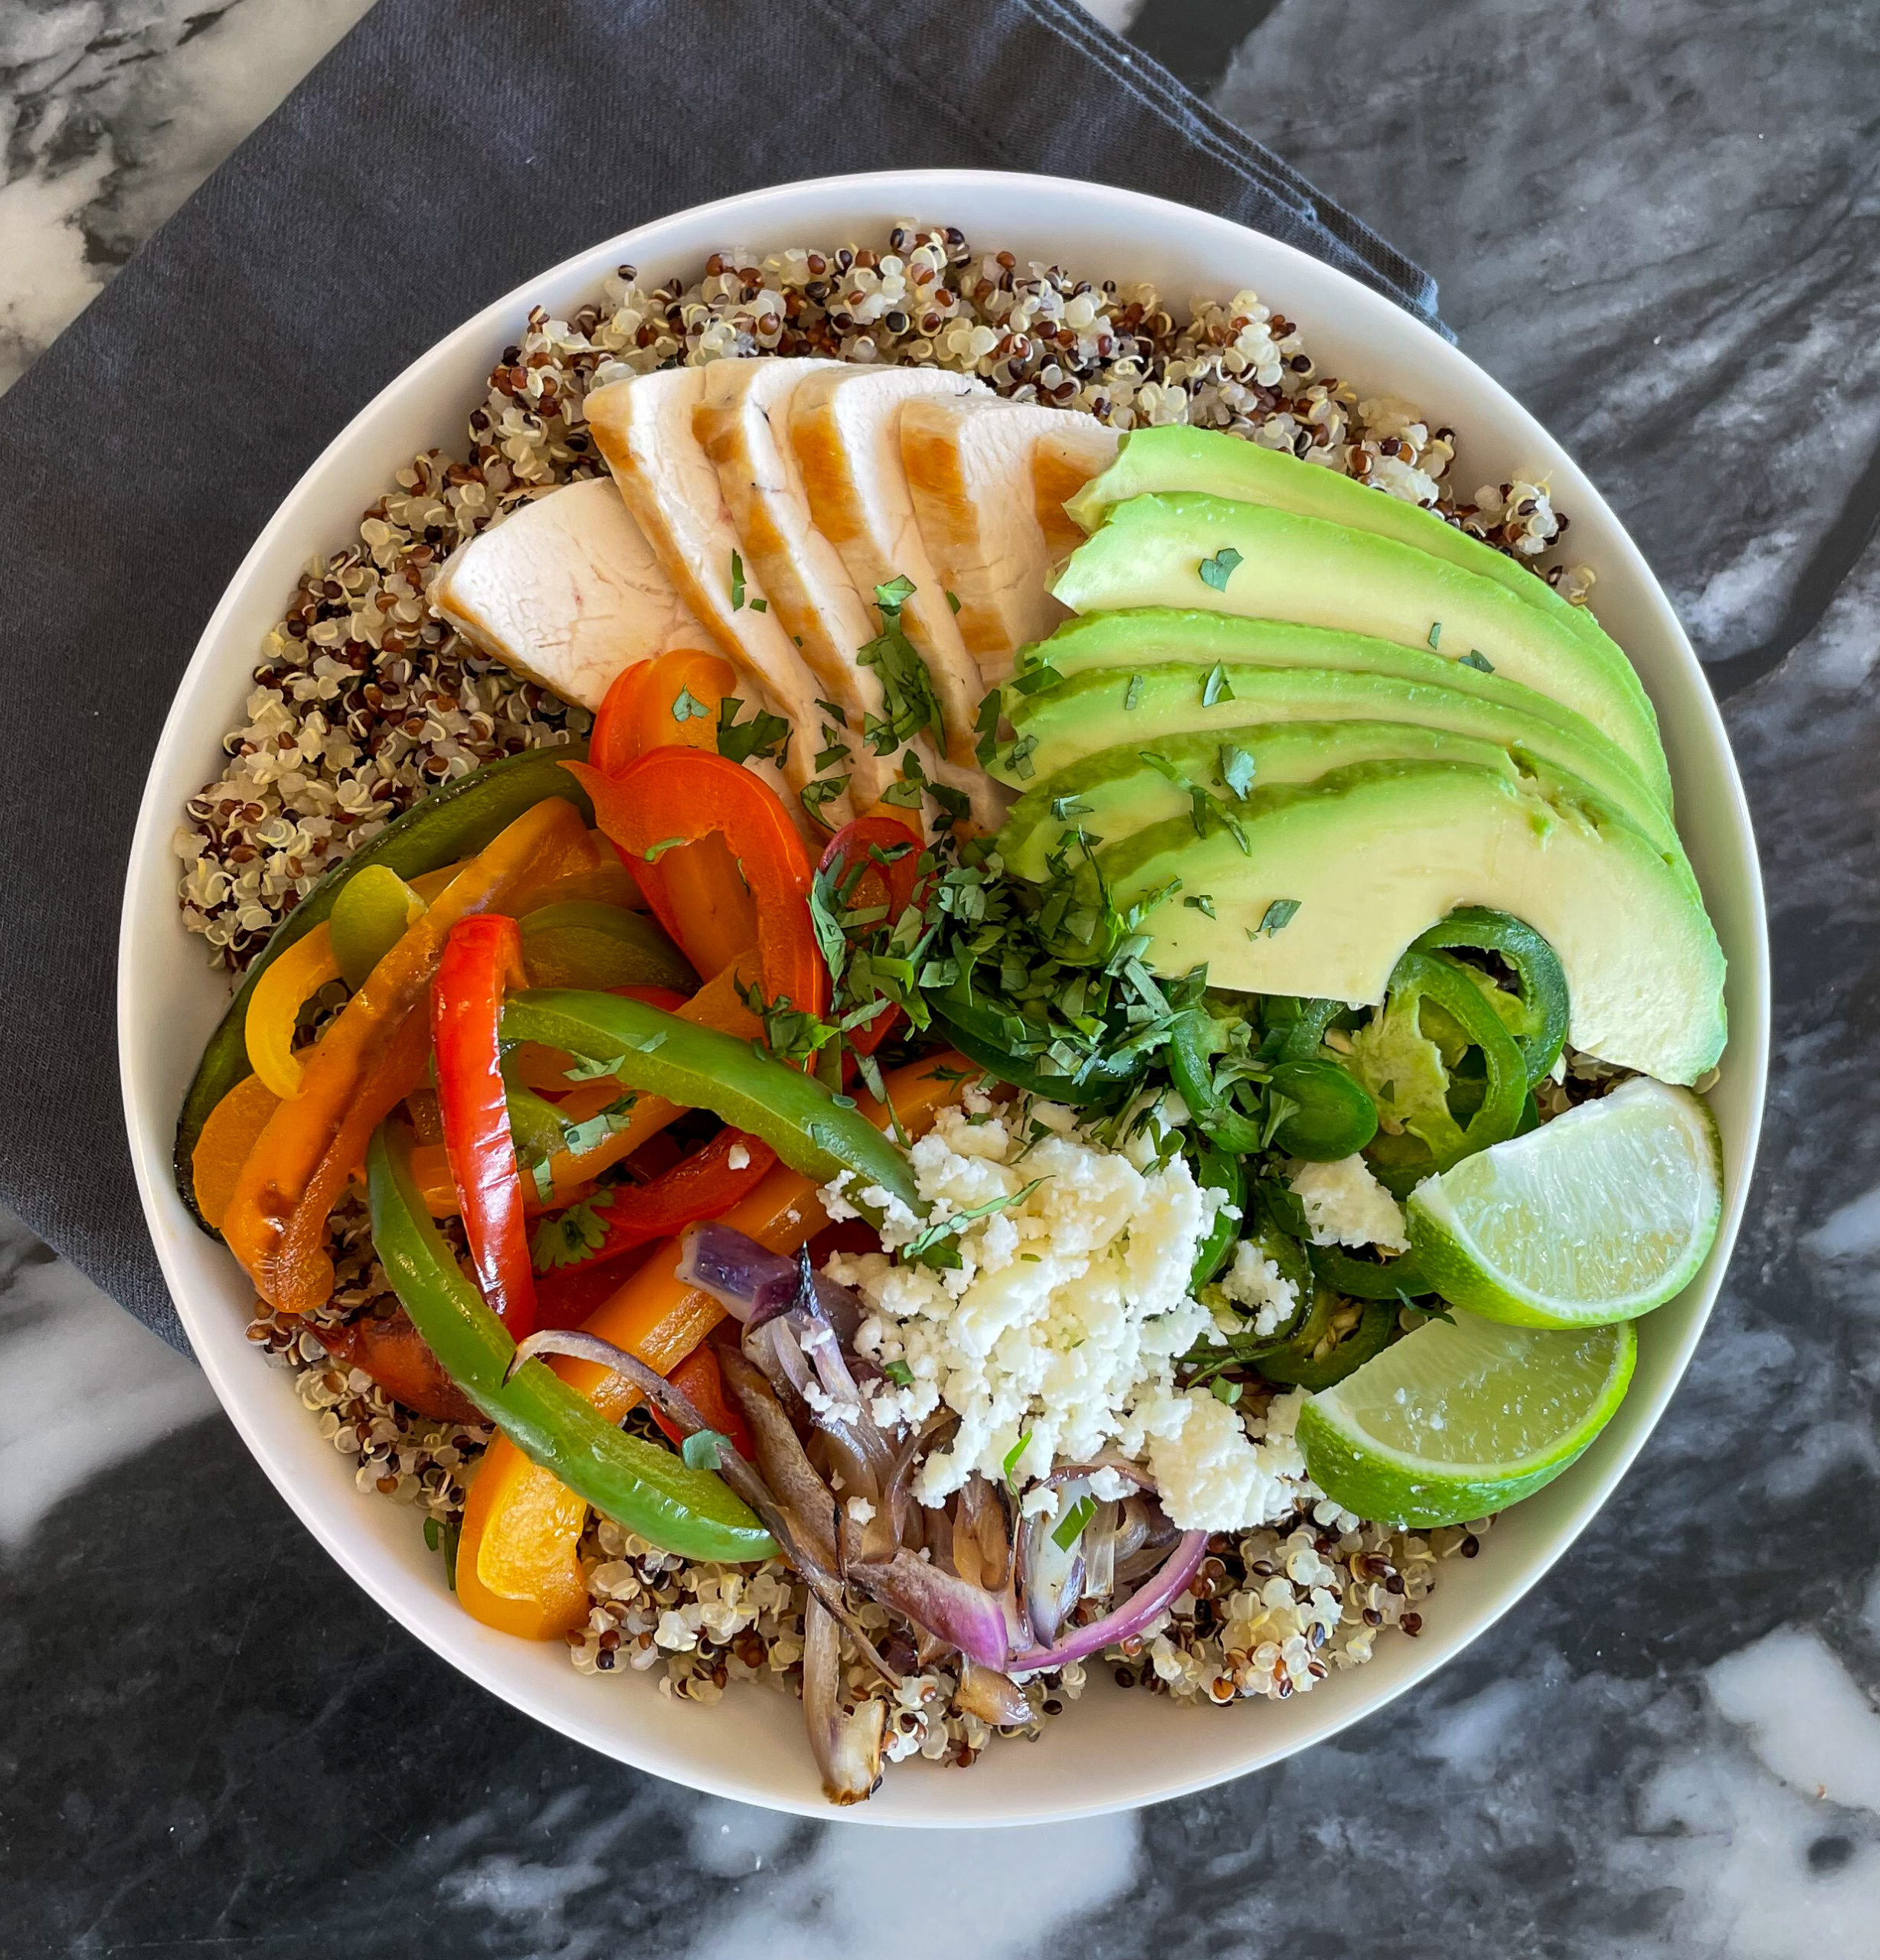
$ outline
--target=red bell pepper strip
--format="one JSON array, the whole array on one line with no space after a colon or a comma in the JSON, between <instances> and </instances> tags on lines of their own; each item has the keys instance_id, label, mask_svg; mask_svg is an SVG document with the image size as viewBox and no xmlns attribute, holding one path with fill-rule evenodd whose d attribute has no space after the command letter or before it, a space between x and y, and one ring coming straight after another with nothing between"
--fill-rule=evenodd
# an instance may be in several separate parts
<instances>
[{"instance_id":1,"label":"red bell pepper strip","mask_svg":"<svg viewBox=\"0 0 1880 1960\"><path fill-rule=\"evenodd\" d=\"M756 774L714 753L677 746L649 750L616 777L579 763L564 763L593 797L598 826L636 865L658 861L668 848L716 833L723 836L755 901L760 965L766 998L819 1018L827 1013L830 977L816 942L807 903L813 865L782 800ZM683 920L656 881L646 894L662 926L685 949Z\"/></svg>"},{"instance_id":2,"label":"red bell pepper strip","mask_svg":"<svg viewBox=\"0 0 1880 1960\"><path fill-rule=\"evenodd\" d=\"M501 1072L499 1032L505 988L525 986L517 922L505 915L487 913L462 919L451 929L432 991L432 1033L436 1060L437 1089L446 1145L476 1275L486 1301L517 1341L534 1331L536 1323L535 1283L524 1218L524 1195L508 1121L505 1089Z\"/></svg>"},{"instance_id":3,"label":"red bell pepper strip","mask_svg":"<svg viewBox=\"0 0 1880 1960\"><path fill-rule=\"evenodd\" d=\"M600 1243L577 1260L564 1265L584 1269L606 1264L654 1240L675 1236L695 1222L720 1217L758 1184L777 1160L772 1147L755 1137L727 1127L697 1151L641 1186L622 1183L611 1187L611 1204L603 1210L607 1232ZM733 1154L741 1153L741 1161L734 1168Z\"/></svg>"},{"instance_id":4,"label":"red bell pepper strip","mask_svg":"<svg viewBox=\"0 0 1880 1960\"><path fill-rule=\"evenodd\" d=\"M708 1343L698 1346L671 1370L666 1378L687 1396L711 1428L727 1436L738 1454L749 1461L755 1461L754 1444L741 1413L731 1401L724 1386L722 1374L712 1347ZM654 1421L676 1447L683 1442L682 1435L657 1408L649 1408Z\"/></svg>"},{"instance_id":5,"label":"red bell pepper strip","mask_svg":"<svg viewBox=\"0 0 1880 1960\"><path fill-rule=\"evenodd\" d=\"M839 921L847 913L885 910L881 925L889 928L918 897L924 880L919 869L922 849L920 838L909 826L885 816L865 816L846 825L832 838L819 861L817 874L835 891ZM851 1030L848 1044L858 1054L871 1054L905 1018L899 1008L888 1005L873 1019ZM878 851L891 861L884 863L872 854Z\"/></svg>"},{"instance_id":6,"label":"red bell pepper strip","mask_svg":"<svg viewBox=\"0 0 1880 1960\"><path fill-rule=\"evenodd\" d=\"M370 1314L341 1326L319 1326L316 1334L334 1361L367 1374L397 1403L420 1415L444 1422L482 1423L485 1416L450 1378L402 1309L384 1321Z\"/></svg>"}]
</instances>

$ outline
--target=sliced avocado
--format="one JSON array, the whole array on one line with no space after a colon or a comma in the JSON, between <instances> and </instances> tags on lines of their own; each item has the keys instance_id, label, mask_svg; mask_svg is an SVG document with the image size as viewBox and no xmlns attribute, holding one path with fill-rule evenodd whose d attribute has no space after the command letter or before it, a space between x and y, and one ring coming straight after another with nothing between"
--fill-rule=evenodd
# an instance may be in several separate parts
<instances>
[{"instance_id":1,"label":"sliced avocado","mask_svg":"<svg viewBox=\"0 0 1880 1960\"><path fill-rule=\"evenodd\" d=\"M1518 783L1522 768L1508 749L1471 736L1402 723L1355 720L1247 724L1170 737L1153 743L1126 743L1084 757L1028 790L1008 813L996 844L1006 867L1026 877L1042 880L1048 874L1048 858L1067 835L1081 828L1093 843L1114 843L1152 825L1181 816L1203 828L1238 812L1251 787L1310 782L1335 769L1374 760L1452 761L1484 768ZM1185 782L1204 792L1199 808Z\"/></svg>"},{"instance_id":2,"label":"sliced avocado","mask_svg":"<svg viewBox=\"0 0 1880 1960\"><path fill-rule=\"evenodd\" d=\"M1586 783L1636 825L1662 852L1682 856L1674 828L1664 808L1639 779L1628 759L1587 723L1553 707L1544 717L1538 697L1509 682L1496 700L1471 691L1362 671L1220 665L1215 668L1175 662L1126 670L1090 668L1009 704L1017 738L992 763L992 774L1025 792L1086 756L1120 746L1154 748L1176 734L1224 730L1244 724L1361 720L1442 729L1519 751Z\"/></svg>"},{"instance_id":3,"label":"sliced avocado","mask_svg":"<svg viewBox=\"0 0 1880 1960\"><path fill-rule=\"evenodd\" d=\"M1171 425L1125 434L1115 462L1065 503L1066 512L1087 532L1095 531L1111 507L1139 495L1196 492L1268 506L1383 536L1418 549L1502 585L1525 603L1556 618L1584 638L1616 647L1588 610L1571 604L1532 570L1427 509L1325 467L1224 432Z\"/></svg>"},{"instance_id":4,"label":"sliced avocado","mask_svg":"<svg viewBox=\"0 0 1880 1960\"><path fill-rule=\"evenodd\" d=\"M1487 668L1577 710L1609 735L1633 761L1647 785L1669 806L1669 779L1651 705L1624 655L1610 642L1592 642L1492 580L1388 537L1261 505L1198 495L1141 495L1113 508L1106 523L1074 554L1052 589L1059 600L1079 613L1167 605L1358 632Z\"/></svg>"},{"instance_id":5,"label":"sliced avocado","mask_svg":"<svg viewBox=\"0 0 1880 1960\"><path fill-rule=\"evenodd\" d=\"M1484 905L1522 919L1544 936L1561 959L1571 995L1571 1040L1591 1055L1675 1083L1690 1083L1714 1064L1725 1043L1724 959L1694 882L1595 795L1513 784L1494 771L1446 762L1357 763L1307 785L1254 789L1240 811L1239 839L1221 828L1199 838L1185 817L1154 825L1097 854L1119 906L1163 894L1143 918L1146 961L1158 974L1179 975L1205 962L1211 984L1245 991L1378 1003L1400 953L1419 934L1461 906ZM1207 909L1184 902L1205 895Z\"/></svg>"}]
</instances>

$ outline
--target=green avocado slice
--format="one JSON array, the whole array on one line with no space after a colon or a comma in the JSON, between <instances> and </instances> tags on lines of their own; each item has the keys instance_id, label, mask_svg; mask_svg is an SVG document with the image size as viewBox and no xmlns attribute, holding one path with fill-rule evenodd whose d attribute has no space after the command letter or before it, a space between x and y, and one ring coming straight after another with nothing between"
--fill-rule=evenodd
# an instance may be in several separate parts
<instances>
[{"instance_id":1,"label":"green avocado slice","mask_svg":"<svg viewBox=\"0 0 1880 1960\"><path fill-rule=\"evenodd\" d=\"M1124 435L1116 460L1065 503L1067 513L1087 532L1094 531L1113 506L1139 495L1196 492L1268 506L1391 538L1499 583L1526 604L1550 616L1591 642L1602 642L1619 651L1590 612L1568 601L1534 570L1430 511L1333 470L1223 431L1172 425L1134 431Z\"/></svg>"},{"instance_id":2,"label":"green avocado slice","mask_svg":"<svg viewBox=\"0 0 1880 1960\"><path fill-rule=\"evenodd\" d=\"M1016 738L992 765L994 776L1025 792L1085 757L1120 746L1153 750L1178 734L1205 733L1225 740L1225 731L1254 723L1365 720L1442 730L1512 750L1582 781L1633 822L1663 854L1683 856L1667 811L1643 784L1625 756L1587 724L1556 708L1543 715L1512 704L1522 699L1543 705L1531 691L1508 685L1502 699L1490 699L1470 690L1363 670L1220 664L1204 670L1185 661L1130 669L1087 668L1009 705Z\"/></svg>"},{"instance_id":3,"label":"green avocado slice","mask_svg":"<svg viewBox=\"0 0 1880 1960\"><path fill-rule=\"evenodd\" d=\"M1403 949L1457 907L1483 905L1525 920L1550 942L1565 971L1571 1003L1570 1039L1584 1052L1672 1083L1689 1083L1714 1065L1725 1040L1723 956L1694 881L1592 792L1512 782L1494 770L1449 762L1359 763L1306 784L1254 789L1238 811L1238 838L1223 827L1198 838L1185 816L1157 823L1098 851L1097 861L1120 906L1156 900L1142 920L1146 961L1157 974L1177 976L1205 963L1211 984L1243 991L1378 1003Z\"/></svg>"},{"instance_id":4,"label":"green avocado slice","mask_svg":"<svg viewBox=\"0 0 1880 1960\"><path fill-rule=\"evenodd\" d=\"M1584 716L1627 753L1649 787L1669 808L1669 779L1651 704L1622 652L1602 635L1597 642L1519 599L1501 583L1389 537L1267 506L1186 493L1139 496L1113 507L1103 526L1074 553L1052 589L1058 599L1078 613L1155 606L1208 610L1364 634L1471 664L1528 686Z\"/></svg>"}]
</instances>

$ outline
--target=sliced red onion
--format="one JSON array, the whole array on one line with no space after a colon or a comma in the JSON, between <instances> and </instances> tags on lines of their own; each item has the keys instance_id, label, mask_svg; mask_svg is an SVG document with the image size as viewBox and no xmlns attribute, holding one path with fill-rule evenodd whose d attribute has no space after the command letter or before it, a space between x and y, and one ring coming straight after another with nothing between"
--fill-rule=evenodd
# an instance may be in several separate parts
<instances>
[{"instance_id":1,"label":"sliced red onion","mask_svg":"<svg viewBox=\"0 0 1880 1960\"><path fill-rule=\"evenodd\" d=\"M902 1548L886 1566L863 1566L850 1574L854 1581L881 1603L902 1613L916 1625L956 1648L968 1658L989 1668L1004 1668L1009 1647L1005 1615L998 1602L981 1589Z\"/></svg>"},{"instance_id":2,"label":"sliced red onion","mask_svg":"<svg viewBox=\"0 0 1880 1960\"><path fill-rule=\"evenodd\" d=\"M1110 1612L1088 1624L1074 1627L1054 1645L1012 1655L1006 1671L1015 1676L1061 1667L1138 1635L1178 1599L1192 1583L1206 1555L1208 1534L1198 1531L1182 1534L1159 1572Z\"/></svg>"},{"instance_id":3,"label":"sliced red onion","mask_svg":"<svg viewBox=\"0 0 1880 1960\"><path fill-rule=\"evenodd\" d=\"M1009 1582L1012 1566L1012 1547L1005 1504L999 1492L976 1472L969 1477L958 1494L951 1535L953 1569L969 1581L995 1594L1002 1593Z\"/></svg>"},{"instance_id":4,"label":"sliced red onion","mask_svg":"<svg viewBox=\"0 0 1880 1960\"><path fill-rule=\"evenodd\" d=\"M1115 1557L1115 1582L1124 1585L1139 1579L1159 1566L1178 1533L1156 1498L1138 1494L1125 1500Z\"/></svg>"},{"instance_id":5,"label":"sliced red onion","mask_svg":"<svg viewBox=\"0 0 1880 1960\"><path fill-rule=\"evenodd\" d=\"M1122 1507L1113 1501L1100 1503L1085 1527L1082 1538L1085 1568L1082 1597L1106 1600L1115 1587L1115 1551Z\"/></svg>"},{"instance_id":6,"label":"sliced red onion","mask_svg":"<svg viewBox=\"0 0 1880 1960\"><path fill-rule=\"evenodd\" d=\"M1033 1712L1023 1690L1005 1674L968 1660L963 1664L960 1684L953 1697L956 1706L997 1728L1024 1726L1032 1720Z\"/></svg>"},{"instance_id":7,"label":"sliced red onion","mask_svg":"<svg viewBox=\"0 0 1880 1960\"><path fill-rule=\"evenodd\" d=\"M719 1221L708 1221L691 1227L682 1235L676 1277L716 1298L739 1321L756 1325L796 1305L801 1279L799 1262L770 1250L745 1234ZM816 1300L846 1348L860 1323L864 1309L854 1293L824 1276L814 1275Z\"/></svg>"},{"instance_id":8,"label":"sliced red onion","mask_svg":"<svg viewBox=\"0 0 1880 1960\"><path fill-rule=\"evenodd\" d=\"M803 1699L809 1743L822 1779L826 1795L835 1804L845 1805L866 1800L880 1783L886 1710L881 1700L871 1699L846 1712L842 1709L839 1636L836 1622L813 1593L806 1608Z\"/></svg>"},{"instance_id":9,"label":"sliced red onion","mask_svg":"<svg viewBox=\"0 0 1880 1960\"><path fill-rule=\"evenodd\" d=\"M1059 1521L1053 1513L1021 1514L1017 1544L1018 1593L1021 1610L1031 1629L1032 1637L1040 1647L1049 1647L1082 1594L1085 1569L1081 1536L1061 1547L1054 1535ZM1071 1478L1062 1484L1061 1492L1066 1507L1079 1501L1088 1487L1081 1478Z\"/></svg>"}]
</instances>

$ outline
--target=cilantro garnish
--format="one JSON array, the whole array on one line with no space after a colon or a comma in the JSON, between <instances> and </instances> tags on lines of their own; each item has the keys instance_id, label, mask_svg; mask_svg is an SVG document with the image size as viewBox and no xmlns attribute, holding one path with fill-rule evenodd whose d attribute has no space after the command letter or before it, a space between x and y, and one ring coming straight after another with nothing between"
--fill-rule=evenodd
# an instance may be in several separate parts
<instances>
[{"instance_id":1,"label":"cilantro garnish","mask_svg":"<svg viewBox=\"0 0 1880 1960\"><path fill-rule=\"evenodd\" d=\"M959 1266L959 1255L950 1242L969 1223L1022 1203L1045 1181L1041 1178L1032 1180L1015 1192L1002 1194L979 1205L968 1207L927 1227L902 1249L901 1257L904 1263L922 1263L934 1268L950 1268Z\"/></svg>"},{"instance_id":2,"label":"cilantro garnish","mask_svg":"<svg viewBox=\"0 0 1880 1960\"><path fill-rule=\"evenodd\" d=\"M610 1102L593 1116L579 1123L564 1124L565 1148L571 1155L580 1155L595 1148L623 1126L638 1097L629 1092ZM652 1044L655 1047L665 1038L662 1034Z\"/></svg>"},{"instance_id":3,"label":"cilantro garnish","mask_svg":"<svg viewBox=\"0 0 1880 1960\"><path fill-rule=\"evenodd\" d=\"M946 599L952 612L956 615L960 612L962 603L957 595L950 590L946 590L945 593Z\"/></svg>"},{"instance_id":4,"label":"cilantro garnish","mask_svg":"<svg viewBox=\"0 0 1880 1960\"><path fill-rule=\"evenodd\" d=\"M734 548L731 553L731 608L734 611L742 609L745 604L746 584L744 564L739 554Z\"/></svg>"},{"instance_id":5,"label":"cilantro garnish","mask_svg":"<svg viewBox=\"0 0 1880 1960\"><path fill-rule=\"evenodd\" d=\"M1265 909L1255 933L1270 937L1287 925L1299 910L1302 902L1295 899L1281 899L1271 901Z\"/></svg>"},{"instance_id":6,"label":"cilantro garnish","mask_svg":"<svg viewBox=\"0 0 1880 1960\"><path fill-rule=\"evenodd\" d=\"M613 1204L613 1191L603 1187L558 1214L541 1220L531 1243L533 1268L539 1274L580 1263L603 1244L607 1235L607 1223L597 1214Z\"/></svg>"},{"instance_id":7,"label":"cilantro garnish","mask_svg":"<svg viewBox=\"0 0 1880 1960\"><path fill-rule=\"evenodd\" d=\"M911 1369L904 1361L891 1361L883 1364L883 1372L888 1379L903 1388L913 1387L915 1378Z\"/></svg>"},{"instance_id":8,"label":"cilantro garnish","mask_svg":"<svg viewBox=\"0 0 1880 1960\"><path fill-rule=\"evenodd\" d=\"M1094 807L1074 795L1051 799L1050 808L1053 820L1062 822L1093 813Z\"/></svg>"},{"instance_id":9,"label":"cilantro garnish","mask_svg":"<svg viewBox=\"0 0 1880 1960\"><path fill-rule=\"evenodd\" d=\"M708 719L711 712L704 702L692 694L688 688L684 688L672 704L671 711L674 722L682 724L689 719Z\"/></svg>"},{"instance_id":10,"label":"cilantro garnish","mask_svg":"<svg viewBox=\"0 0 1880 1960\"><path fill-rule=\"evenodd\" d=\"M744 704L739 697L727 696L720 701L716 737L718 753L741 765L754 759L780 760L786 756L792 730L786 720L759 708L750 720L741 724L734 720Z\"/></svg>"},{"instance_id":11,"label":"cilantro garnish","mask_svg":"<svg viewBox=\"0 0 1880 1960\"><path fill-rule=\"evenodd\" d=\"M1256 772L1255 760L1250 752L1234 744L1222 744L1220 753L1220 769L1222 780L1238 799L1244 800L1251 789Z\"/></svg>"},{"instance_id":12,"label":"cilantro garnish","mask_svg":"<svg viewBox=\"0 0 1880 1960\"><path fill-rule=\"evenodd\" d=\"M976 745L976 755L983 766L991 763L997 747L997 730L1002 708L1002 691L996 688L983 698L979 707L974 725L979 740Z\"/></svg>"},{"instance_id":13,"label":"cilantro garnish","mask_svg":"<svg viewBox=\"0 0 1880 1960\"><path fill-rule=\"evenodd\" d=\"M1205 893L1190 895L1183 899L1185 906L1198 910L1210 918L1217 916L1211 895Z\"/></svg>"},{"instance_id":14,"label":"cilantro garnish","mask_svg":"<svg viewBox=\"0 0 1880 1960\"><path fill-rule=\"evenodd\" d=\"M1088 1495L1080 1498L1071 1506L1051 1532L1052 1540L1059 1550L1068 1552L1081 1537L1096 1510L1096 1501Z\"/></svg>"},{"instance_id":15,"label":"cilantro garnish","mask_svg":"<svg viewBox=\"0 0 1880 1960\"><path fill-rule=\"evenodd\" d=\"M916 588L904 575L875 588L875 599L881 622L881 632L857 652L857 664L875 671L881 684L885 716L864 714L863 733L874 753L882 756L930 727L943 742L943 724L940 706L926 663L901 625L901 609Z\"/></svg>"},{"instance_id":16,"label":"cilantro garnish","mask_svg":"<svg viewBox=\"0 0 1880 1960\"><path fill-rule=\"evenodd\" d=\"M815 705L842 729L845 730L848 727L846 711L842 707L819 697L815 700Z\"/></svg>"},{"instance_id":17,"label":"cilantro garnish","mask_svg":"<svg viewBox=\"0 0 1880 1960\"><path fill-rule=\"evenodd\" d=\"M1015 1490L1015 1474L1018 1465L1028 1446L1029 1433L1022 1433L1018 1441L1004 1459L1002 1469L1003 1478L1009 1488Z\"/></svg>"},{"instance_id":18,"label":"cilantro garnish","mask_svg":"<svg viewBox=\"0 0 1880 1960\"><path fill-rule=\"evenodd\" d=\"M1145 677L1139 672L1130 675L1126 688L1123 706L1126 711L1133 711L1139 705L1145 686Z\"/></svg>"},{"instance_id":19,"label":"cilantro garnish","mask_svg":"<svg viewBox=\"0 0 1880 1960\"><path fill-rule=\"evenodd\" d=\"M1432 623L1427 635L1427 643L1432 650L1439 650L1441 631L1441 622L1437 621Z\"/></svg>"},{"instance_id":20,"label":"cilantro garnish","mask_svg":"<svg viewBox=\"0 0 1880 1960\"><path fill-rule=\"evenodd\" d=\"M1222 700L1231 701L1235 698L1232 688L1227 682L1224 664L1217 662L1209 671L1204 683L1202 697L1202 705L1211 707Z\"/></svg>"},{"instance_id":21,"label":"cilantro garnish","mask_svg":"<svg viewBox=\"0 0 1880 1960\"><path fill-rule=\"evenodd\" d=\"M1212 590L1224 593L1231 573L1243 561L1243 555L1231 546L1222 548L1211 557L1202 560L1198 568L1202 580Z\"/></svg>"},{"instance_id":22,"label":"cilantro garnish","mask_svg":"<svg viewBox=\"0 0 1880 1960\"><path fill-rule=\"evenodd\" d=\"M685 1438L681 1446L682 1458L689 1468L715 1472L721 1468L723 1455L734 1449L730 1438L720 1432L705 1428Z\"/></svg>"},{"instance_id":23,"label":"cilantro garnish","mask_svg":"<svg viewBox=\"0 0 1880 1960\"><path fill-rule=\"evenodd\" d=\"M826 829L832 828L823 812L824 806L839 798L848 789L850 777L822 777L806 784L799 793L799 801L812 820Z\"/></svg>"},{"instance_id":24,"label":"cilantro garnish","mask_svg":"<svg viewBox=\"0 0 1880 1960\"><path fill-rule=\"evenodd\" d=\"M1006 758L1007 765L1022 779L1029 779L1035 772L1032 759L1038 745L1038 737L1028 733L1016 741L1008 752Z\"/></svg>"},{"instance_id":25,"label":"cilantro garnish","mask_svg":"<svg viewBox=\"0 0 1880 1960\"><path fill-rule=\"evenodd\" d=\"M1484 673L1493 673L1495 670L1493 665L1479 650L1471 649L1470 652L1460 657L1458 664L1467 666Z\"/></svg>"},{"instance_id":26,"label":"cilantro garnish","mask_svg":"<svg viewBox=\"0 0 1880 1960\"><path fill-rule=\"evenodd\" d=\"M750 609L760 613L768 612L768 603L766 599L760 597L753 597L749 602Z\"/></svg>"}]
</instances>

